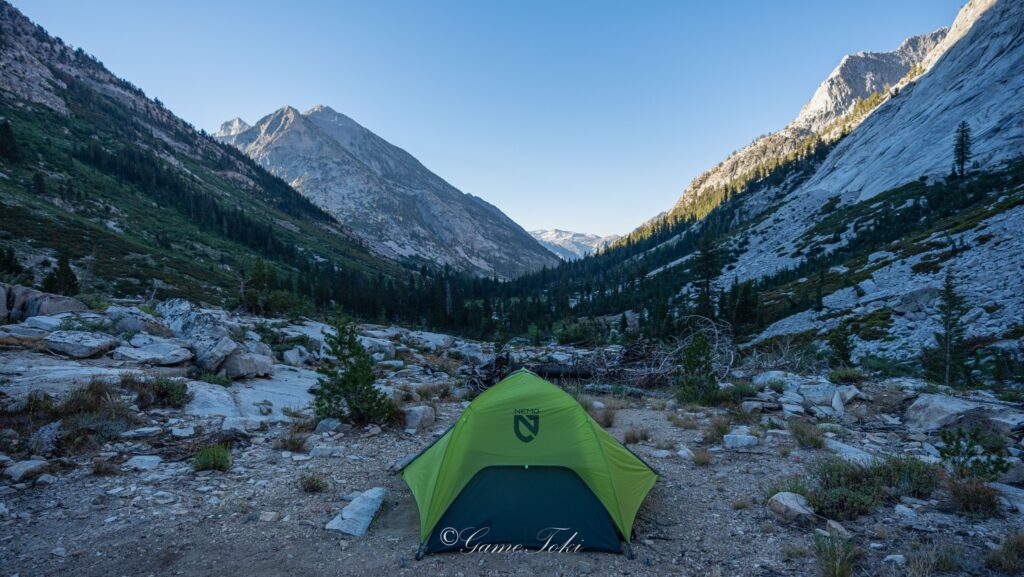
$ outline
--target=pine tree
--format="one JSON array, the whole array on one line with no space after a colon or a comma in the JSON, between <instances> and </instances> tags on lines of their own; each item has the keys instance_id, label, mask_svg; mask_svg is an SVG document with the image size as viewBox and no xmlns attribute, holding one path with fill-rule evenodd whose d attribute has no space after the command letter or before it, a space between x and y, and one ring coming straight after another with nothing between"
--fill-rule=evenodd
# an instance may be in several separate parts
<instances>
[{"instance_id":1,"label":"pine tree","mask_svg":"<svg viewBox=\"0 0 1024 577\"><path fill-rule=\"evenodd\" d=\"M963 297L957 293L955 278L951 272L947 272L939 306L941 331L935 333L936 347L923 347L921 356L926 378L950 387L962 383L968 375L966 364L967 357L964 345L964 327L961 320L966 311Z\"/></svg>"},{"instance_id":2,"label":"pine tree","mask_svg":"<svg viewBox=\"0 0 1024 577\"><path fill-rule=\"evenodd\" d=\"M709 318L713 318L715 314L712 292L713 281L720 274L720 265L713 241L708 232L700 237L695 258L695 270L698 280L698 292L696 314Z\"/></svg>"},{"instance_id":3,"label":"pine tree","mask_svg":"<svg viewBox=\"0 0 1024 577\"><path fill-rule=\"evenodd\" d=\"M972 140L971 129L969 125L966 121L962 121L958 126L955 134L954 153L954 161L960 179L964 178L966 173L966 168L972 156Z\"/></svg>"},{"instance_id":4,"label":"pine tree","mask_svg":"<svg viewBox=\"0 0 1024 577\"><path fill-rule=\"evenodd\" d=\"M719 389L713 370L711 351L709 342L703 333L695 333L683 353L682 373L676 383L676 396L678 401L682 403L697 402L712 402Z\"/></svg>"},{"instance_id":5,"label":"pine tree","mask_svg":"<svg viewBox=\"0 0 1024 577\"><path fill-rule=\"evenodd\" d=\"M375 378L370 358L358 339L354 322L340 316L333 321L334 334L326 333L327 360L319 369L318 388L314 394L313 407L318 418L344 418L358 425L374 422L381 423L389 421L394 416L394 407L386 395L374 387Z\"/></svg>"},{"instance_id":6,"label":"pine tree","mask_svg":"<svg viewBox=\"0 0 1024 577\"><path fill-rule=\"evenodd\" d=\"M831 368L843 368L852 365L853 337L851 328L848 322L844 321L829 334L828 343L828 363Z\"/></svg>"},{"instance_id":7,"label":"pine tree","mask_svg":"<svg viewBox=\"0 0 1024 577\"><path fill-rule=\"evenodd\" d=\"M33 173L33 186L35 193L41 196L46 194L46 185L44 176L38 172Z\"/></svg>"},{"instance_id":8,"label":"pine tree","mask_svg":"<svg viewBox=\"0 0 1024 577\"><path fill-rule=\"evenodd\" d=\"M71 296L78 294L79 290L78 280L70 266L68 258L66 254L61 254L59 258L57 268L49 273L44 279L41 288L45 292Z\"/></svg>"},{"instance_id":9,"label":"pine tree","mask_svg":"<svg viewBox=\"0 0 1024 577\"><path fill-rule=\"evenodd\" d=\"M823 286L825 282L825 269L823 267L819 269L819 274L815 289L815 301L814 310L819 311L823 310Z\"/></svg>"},{"instance_id":10,"label":"pine tree","mask_svg":"<svg viewBox=\"0 0 1024 577\"><path fill-rule=\"evenodd\" d=\"M0 126L0 157L1 157L13 163L19 162L22 156L20 147L13 132L10 122L6 120Z\"/></svg>"}]
</instances>

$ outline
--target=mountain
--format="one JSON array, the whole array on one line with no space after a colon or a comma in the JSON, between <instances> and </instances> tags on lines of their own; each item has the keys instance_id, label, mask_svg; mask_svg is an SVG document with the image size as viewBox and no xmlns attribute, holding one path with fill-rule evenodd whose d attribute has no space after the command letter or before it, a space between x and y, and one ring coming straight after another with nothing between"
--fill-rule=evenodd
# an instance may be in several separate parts
<instances>
[{"instance_id":1,"label":"mountain","mask_svg":"<svg viewBox=\"0 0 1024 577\"><path fill-rule=\"evenodd\" d=\"M302 113L288 106L269 114L247 129L239 120L226 123L214 137L239 149L344 223L378 253L393 259L430 262L481 275L509 278L558 263L554 257L500 210L479 198L457 190L403 150L391 144L344 115L322 105Z\"/></svg>"},{"instance_id":2,"label":"mountain","mask_svg":"<svg viewBox=\"0 0 1024 577\"><path fill-rule=\"evenodd\" d=\"M574 232L557 229L539 230L530 231L530 235L546 248L563 260L574 260L599 251L619 239L620 235L611 235L602 237L594 234Z\"/></svg>"},{"instance_id":3,"label":"mountain","mask_svg":"<svg viewBox=\"0 0 1024 577\"><path fill-rule=\"evenodd\" d=\"M565 264L550 275L534 275L515 281L520 290L553 290L572 306L576 319L617 318L626 310L636 313L644 331L654 336L678 334L677 317L697 310L703 271L720 269L710 296L715 315L729 321L742 342L769 352L794 351L808 342L819 345L841 321L854 328L857 357L915 359L937 330L938 297L944 277L952 274L970 310L963 317L974 350L982 360L1024 349L1024 237L1024 107L1024 3L1010 0L970 0L949 29L907 39L894 53L861 53L845 57L790 124L777 133L761 137L693 181L673 209L649 221L601 253ZM971 157L962 176L953 173L955 136L962 122L972 131ZM979 371L991 371L993 364L979 361Z\"/></svg>"},{"instance_id":4,"label":"mountain","mask_svg":"<svg viewBox=\"0 0 1024 577\"><path fill-rule=\"evenodd\" d=\"M180 296L215 304L243 303L258 309L300 313L310 305L340 304L349 313L372 315L396 314L399 298L406 306L417 299L405 284L433 282L370 251L347 227L234 148L202 134L133 84L115 76L85 50L72 48L34 24L8 3L0 1L0 178L0 248L9 259L0 269L5 280L36 286L60 255L67 256L84 292L98 296ZM226 129L244 131L246 126L236 120Z\"/></svg>"}]
</instances>

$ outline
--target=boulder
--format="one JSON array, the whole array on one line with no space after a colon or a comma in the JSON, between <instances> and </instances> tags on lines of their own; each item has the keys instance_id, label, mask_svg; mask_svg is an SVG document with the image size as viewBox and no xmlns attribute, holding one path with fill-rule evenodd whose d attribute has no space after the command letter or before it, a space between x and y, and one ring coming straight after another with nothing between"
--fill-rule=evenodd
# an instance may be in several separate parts
<instances>
[{"instance_id":1,"label":"boulder","mask_svg":"<svg viewBox=\"0 0 1024 577\"><path fill-rule=\"evenodd\" d=\"M273 358L262 355L246 352L240 352L236 351L226 358L222 366L225 376L231 379L260 377L265 376L270 376L273 372Z\"/></svg>"},{"instance_id":2,"label":"boulder","mask_svg":"<svg viewBox=\"0 0 1024 577\"><path fill-rule=\"evenodd\" d=\"M29 442L29 446L34 454L45 455L50 455L55 449L63 421L57 420L41 427L30 436Z\"/></svg>"},{"instance_id":3,"label":"boulder","mask_svg":"<svg viewBox=\"0 0 1024 577\"><path fill-rule=\"evenodd\" d=\"M200 309L187 301L179 298L165 301L159 304L156 309L158 314L162 317L163 323L175 336L192 339L201 338L212 340L216 340L230 335L232 330L239 328L236 324L230 322L226 312L221 310Z\"/></svg>"},{"instance_id":4,"label":"boulder","mask_svg":"<svg viewBox=\"0 0 1024 577\"><path fill-rule=\"evenodd\" d=\"M783 371L774 370L762 373L751 379L754 386L760 389L768 386L775 382L781 383L785 391L796 390L806 381L798 375Z\"/></svg>"},{"instance_id":5,"label":"boulder","mask_svg":"<svg viewBox=\"0 0 1024 577\"><path fill-rule=\"evenodd\" d=\"M26 327L47 331L52 331L59 330L66 320L72 317L67 312L55 315L39 315L27 318L21 324Z\"/></svg>"},{"instance_id":6,"label":"boulder","mask_svg":"<svg viewBox=\"0 0 1024 577\"><path fill-rule=\"evenodd\" d=\"M834 452L842 459L849 462L865 465L875 462L878 458L862 450L830 438L825 438L825 446Z\"/></svg>"},{"instance_id":7,"label":"boulder","mask_svg":"<svg viewBox=\"0 0 1024 577\"><path fill-rule=\"evenodd\" d=\"M9 477L15 483L30 479L43 473L48 469L48 462L44 460L29 460L16 462L6 467L4 471L5 476Z\"/></svg>"},{"instance_id":8,"label":"boulder","mask_svg":"<svg viewBox=\"0 0 1024 577\"><path fill-rule=\"evenodd\" d=\"M973 423L984 422L1001 433L1006 434L1024 425L1024 412L1005 405L982 403L939 394L922 394L907 408L904 421L909 430L915 432L931 432L963 423Z\"/></svg>"},{"instance_id":9,"label":"boulder","mask_svg":"<svg viewBox=\"0 0 1024 577\"><path fill-rule=\"evenodd\" d=\"M162 463L162 458L156 455L137 455L128 460L125 464L126 468L139 471L153 470Z\"/></svg>"},{"instance_id":10,"label":"boulder","mask_svg":"<svg viewBox=\"0 0 1024 577\"><path fill-rule=\"evenodd\" d=\"M52 315L65 312L78 312L88 310L87 306L80 301L71 297L42 292L31 288L18 285L6 285L5 300L10 306L7 312L8 320L19 321L33 316L46 315Z\"/></svg>"},{"instance_id":11,"label":"boulder","mask_svg":"<svg viewBox=\"0 0 1024 577\"><path fill-rule=\"evenodd\" d=\"M225 336L215 340L206 340L198 341L193 343L193 348L196 358L196 364L201 368L210 372L216 372L227 358L239 349L239 345L229 338Z\"/></svg>"},{"instance_id":12,"label":"boulder","mask_svg":"<svg viewBox=\"0 0 1024 577\"><path fill-rule=\"evenodd\" d=\"M831 406L836 392L836 386L829 384L821 383L819 384L806 384L799 387L799 394L803 397L805 407L815 406Z\"/></svg>"},{"instance_id":13,"label":"boulder","mask_svg":"<svg viewBox=\"0 0 1024 577\"><path fill-rule=\"evenodd\" d=\"M435 418L435 413L433 407L426 405L419 405L415 406L407 407L404 410L405 427L419 431L429 428L434 424Z\"/></svg>"},{"instance_id":14,"label":"boulder","mask_svg":"<svg viewBox=\"0 0 1024 577\"><path fill-rule=\"evenodd\" d=\"M382 354L384 359L390 359L395 357L395 348L393 343L389 340L380 338L370 337L359 335L358 339L360 343L367 352L372 355L377 354Z\"/></svg>"},{"instance_id":15,"label":"boulder","mask_svg":"<svg viewBox=\"0 0 1024 577\"><path fill-rule=\"evenodd\" d=\"M268 345L258 340L248 339L243 342L244 349L251 353L274 358L274 353L272 348Z\"/></svg>"},{"instance_id":16,"label":"boulder","mask_svg":"<svg viewBox=\"0 0 1024 577\"><path fill-rule=\"evenodd\" d=\"M313 433L333 433L337 431L341 428L342 424L340 420L336 418L326 418L319 421Z\"/></svg>"},{"instance_id":17,"label":"boulder","mask_svg":"<svg viewBox=\"0 0 1024 577\"><path fill-rule=\"evenodd\" d=\"M114 337L101 333L70 330L72 331L57 331L50 334L42 340L47 349L54 353L61 354L75 358L89 358L103 354L115 346L118 342Z\"/></svg>"},{"instance_id":18,"label":"boulder","mask_svg":"<svg viewBox=\"0 0 1024 577\"><path fill-rule=\"evenodd\" d=\"M772 496L769 500L767 504L768 509L780 520L790 521L795 520L812 520L815 515L813 510L804 496L790 492L781 492Z\"/></svg>"},{"instance_id":19,"label":"boulder","mask_svg":"<svg viewBox=\"0 0 1024 577\"><path fill-rule=\"evenodd\" d=\"M481 366L486 365L494 360L494 355L490 353L485 352L480 344L460 341L451 349L451 353L455 353L463 359L469 364L475 366Z\"/></svg>"},{"instance_id":20,"label":"boulder","mask_svg":"<svg viewBox=\"0 0 1024 577\"><path fill-rule=\"evenodd\" d=\"M120 333L140 333L144 332L153 335L170 336L174 333L158 319L152 315L136 307L109 306L105 312L115 329Z\"/></svg>"},{"instance_id":21,"label":"boulder","mask_svg":"<svg viewBox=\"0 0 1024 577\"><path fill-rule=\"evenodd\" d=\"M28 327L22 324L15 325L6 325L0 326L0 346L34 347L40 345L45 337L49 334L47 331L35 328Z\"/></svg>"},{"instance_id":22,"label":"boulder","mask_svg":"<svg viewBox=\"0 0 1024 577\"><path fill-rule=\"evenodd\" d=\"M454 343L454 338L449 335L420 331L412 331L407 337L409 344L416 348L434 353L440 349L446 349L451 347Z\"/></svg>"},{"instance_id":23,"label":"boulder","mask_svg":"<svg viewBox=\"0 0 1024 577\"><path fill-rule=\"evenodd\" d=\"M112 355L114 359L123 360L152 365L163 366L179 364L192 358L192 351L169 342L155 343L136 348L129 346L122 346L115 349Z\"/></svg>"},{"instance_id":24,"label":"boulder","mask_svg":"<svg viewBox=\"0 0 1024 577\"><path fill-rule=\"evenodd\" d=\"M723 445L727 448L740 448L754 446L758 445L758 438L755 436L747 434L736 434L730 433L723 436Z\"/></svg>"},{"instance_id":25,"label":"boulder","mask_svg":"<svg viewBox=\"0 0 1024 577\"><path fill-rule=\"evenodd\" d=\"M229 389L222 386L199 381L189 381L188 390L192 398L183 410L186 414L203 417L208 416L240 417L241 413Z\"/></svg>"},{"instance_id":26,"label":"boulder","mask_svg":"<svg viewBox=\"0 0 1024 577\"><path fill-rule=\"evenodd\" d=\"M907 292L903 294L892 308L895 313L902 314L915 313L923 310L930 306L941 294L941 288L928 286Z\"/></svg>"},{"instance_id":27,"label":"boulder","mask_svg":"<svg viewBox=\"0 0 1024 577\"><path fill-rule=\"evenodd\" d=\"M326 530L337 531L357 537L364 536L382 504L387 491L382 487L375 487L360 494L356 497L333 519L325 526Z\"/></svg>"},{"instance_id":28,"label":"boulder","mask_svg":"<svg viewBox=\"0 0 1024 577\"><path fill-rule=\"evenodd\" d=\"M311 355L305 347L299 345L294 348L284 352L282 358L284 364L292 366L300 366L304 365Z\"/></svg>"}]
</instances>

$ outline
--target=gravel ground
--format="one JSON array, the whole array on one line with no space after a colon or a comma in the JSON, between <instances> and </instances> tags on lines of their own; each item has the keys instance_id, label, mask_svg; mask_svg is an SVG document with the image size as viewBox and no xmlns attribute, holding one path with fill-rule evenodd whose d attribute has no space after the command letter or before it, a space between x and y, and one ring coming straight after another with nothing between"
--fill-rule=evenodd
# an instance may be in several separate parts
<instances>
[{"instance_id":1,"label":"gravel ground","mask_svg":"<svg viewBox=\"0 0 1024 577\"><path fill-rule=\"evenodd\" d=\"M389 429L373 436L354 430L337 439L315 438L315 442L338 447L342 456L306 458L273 449L274 439L286 433L283 427L255 433L251 445L234 449L235 465L226 473L192 472L180 446L169 440L117 444L118 462L135 453L163 454L164 462L154 470L124 472L111 476L92 475L87 460L57 475L53 485L23 489L0 497L9 514L0 524L0 574L24 577L40 575L110 576L127 575L456 575L730 575L734 576L815 575L817 571L811 550L815 527L777 522L764 505L763 486L782 477L805 474L806 466L827 452L794 448L786 457L775 442L765 439L755 447L733 451L710 445L714 461L703 467L675 454L678 447L698 448L710 413L692 413L697 430L672 426L659 401L632 401L618 410L611 432L621 439L629 427L647 428L652 439L631 447L662 475L640 512L635 529L634 560L610 553L446 553L416 561L418 517L410 491L387 467L398 458L419 451L434 438L430 433L412 435ZM977 572L989 546L1021 521L1020 516L974 521L944 513L934 503L922 505L912 523L895 515L891 504L874 514L844 524L864 550L862 575L907 574L907 569L882 560L889 554L911 556L936 544L958 552ZM366 536L356 539L323 529L345 504L344 495L376 486L388 489L384 505ZM440 433L455 421L463 407L458 403L441 403L433 433ZM310 494L300 490L299 476L314 472L329 481L325 492ZM623 405L618 399L603 399L610 405ZM671 456L658 458L659 447Z\"/></svg>"}]
</instances>

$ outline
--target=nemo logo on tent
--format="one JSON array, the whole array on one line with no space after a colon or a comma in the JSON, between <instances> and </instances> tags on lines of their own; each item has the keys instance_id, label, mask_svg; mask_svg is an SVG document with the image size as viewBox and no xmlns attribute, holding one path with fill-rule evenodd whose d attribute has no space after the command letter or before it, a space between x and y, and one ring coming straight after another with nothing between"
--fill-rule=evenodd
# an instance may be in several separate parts
<instances>
[{"instance_id":1,"label":"nemo logo on tent","mask_svg":"<svg viewBox=\"0 0 1024 577\"><path fill-rule=\"evenodd\" d=\"M518 439L525 443L528 443L535 439L539 432L539 409L516 409L514 412L514 432Z\"/></svg>"}]
</instances>

